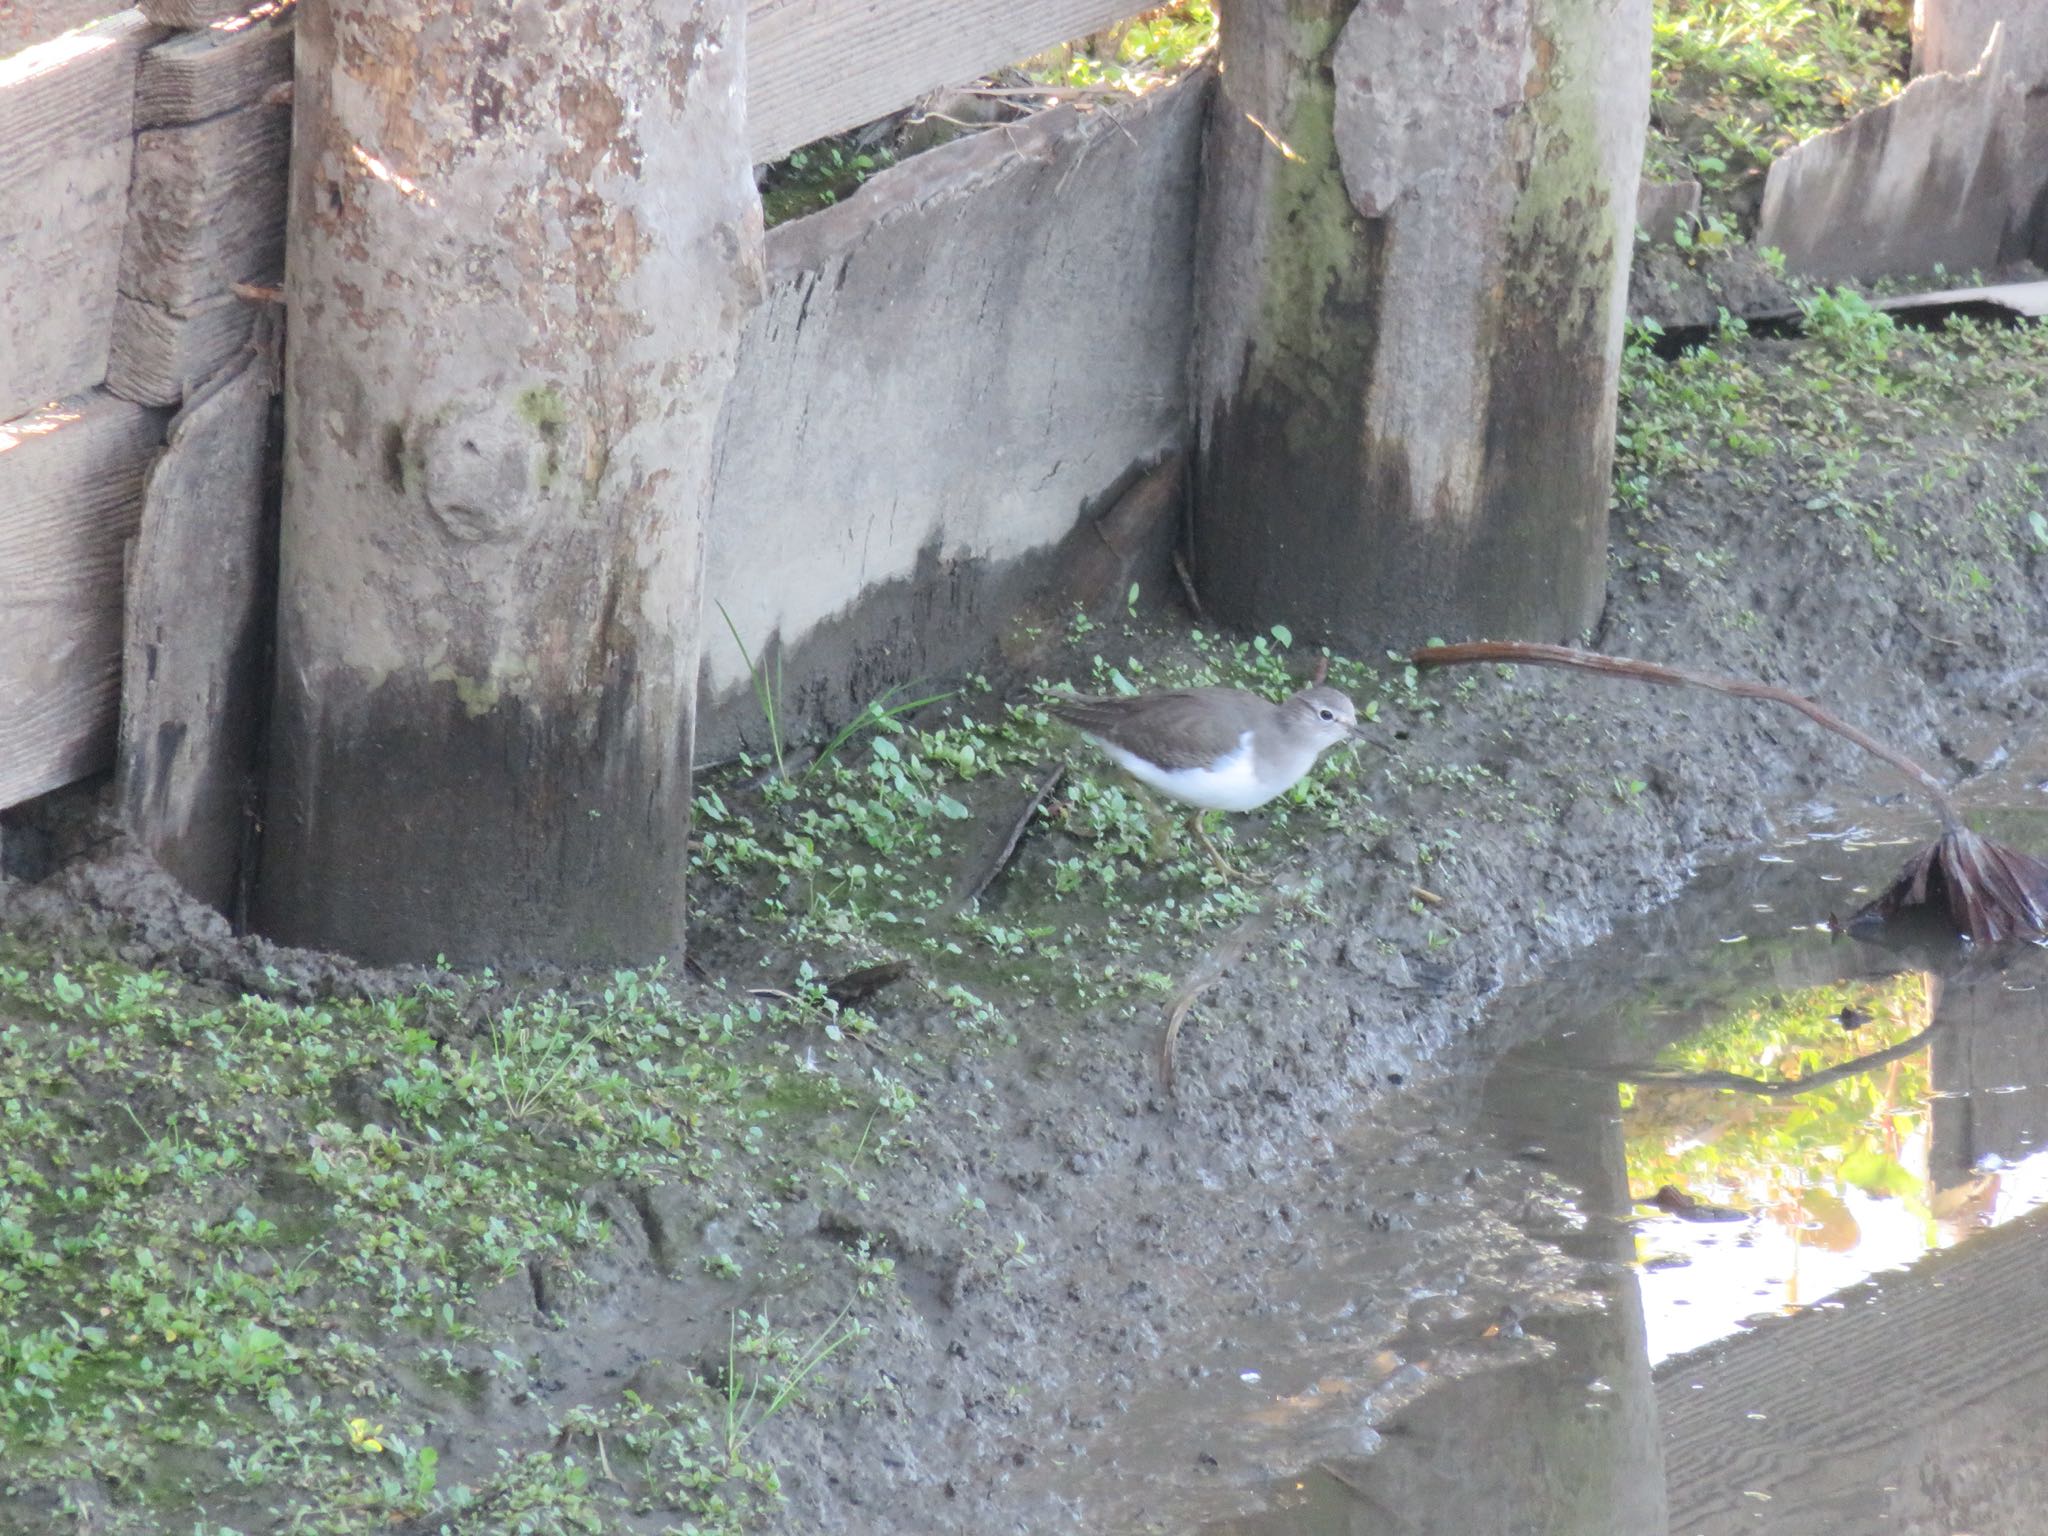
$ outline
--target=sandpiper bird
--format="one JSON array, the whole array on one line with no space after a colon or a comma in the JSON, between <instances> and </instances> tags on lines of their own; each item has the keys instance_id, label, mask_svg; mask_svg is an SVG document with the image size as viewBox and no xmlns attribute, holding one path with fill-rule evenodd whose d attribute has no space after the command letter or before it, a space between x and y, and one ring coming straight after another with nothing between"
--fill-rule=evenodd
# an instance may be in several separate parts
<instances>
[{"instance_id":1,"label":"sandpiper bird","mask_svg":"<svg viewBox=\"0 0 2048 1536\"><path fill-rule=\"evenodd\" d=\"M1191 829L1220 870L1236 877L1208 837L1201 820L1206 811L1247 811L1265 804L1295 785L1314 765L1322 752L1358 730L1354 701L1334 688L1318 685L1301 690L1279 705L1242 689L1211 687L1104 698L1053 698L1045 701L1049 712L1078 728L1084 737L1139 781L1192 808Z\"/></svg>"}]
</instances>

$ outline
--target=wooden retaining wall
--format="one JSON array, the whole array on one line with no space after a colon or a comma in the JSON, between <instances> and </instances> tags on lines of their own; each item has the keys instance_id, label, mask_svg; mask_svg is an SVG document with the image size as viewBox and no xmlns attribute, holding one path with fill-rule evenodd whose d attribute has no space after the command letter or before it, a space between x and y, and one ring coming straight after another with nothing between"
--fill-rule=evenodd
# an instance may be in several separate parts
<instances>
[{"instance_id":1,"label":"wooden retaining wall","mask_svg":"<svg viewBox=\"0 0 2048 1536\"><path fill-rule=\"evenodd\" d=\"M181 405L246 367L282 280L292 36L290 7L201 0L152 0L108 16L108 0L0 0L0 810L117 765L117 799L130 817L192 804L201 777L218 803L223 743L208 738L222 716L246 728L249 700L192 697L180 719L162 720L135 696L159 671L247 678L245 626L223 620L193 627L213 645L234 631L237 659L162 656L183 575L205 571L211 549L237 550L230 583L216 570L203 588L235 611L252 600L247 552L263 546L265 476L232 476L247 504L223 508L217 484L160 466ZM1140 7L1128 0L755 0L749 15L749 152L757 164L1108 24ZM262 391L237 387L234 423L214 403L205 430L238 465L263 429ZM1017 444L1008 470L1036 480L1066 452L1041 436ZM1056 543L1121 465L1074 491L1043 535ZM219 835L205 871L187 871L187 883L220 894ZM158 849L196 832L182 822L153 829ZM821 614L848 606L859 591L821 595ZM875 221L899 217L899 200L881 199ZM152 569L123 583L137 549ZM125 666L130 720L121 720Z\"/></svg>"},{"instance_id":2,"label":"wooden retaining wall","mask_svg":"<svg viewBox=\"0 0 2048 1536\"><path fill-rule=\"evenodd\" d=\"M0 32L0 45L30 44L0 60L0 808L104 769L114 760L121 687L125 550L143 532L147 488L173 406L245 349L262 308L235 293L281 280L291 34L288 17L183 31L136 8L60 33L106 3L41 6Z\"/></svg>"}]
</instances>

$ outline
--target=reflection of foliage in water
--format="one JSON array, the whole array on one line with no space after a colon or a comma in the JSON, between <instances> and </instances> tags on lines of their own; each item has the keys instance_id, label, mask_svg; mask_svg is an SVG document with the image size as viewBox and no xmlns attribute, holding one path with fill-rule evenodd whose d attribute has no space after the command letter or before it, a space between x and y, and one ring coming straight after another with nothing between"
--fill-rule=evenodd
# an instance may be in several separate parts
<instances>
[{"instance_id":1,"label":"reflection of foliage in water","mask_svg":"<svg viewBox=\"0 0 2048 1536\"><path fill-rule=\"evenodd\" d=\"M1854 1246L1857 1226L1841 1198L1850 1188L1901 1199L1924 1213L1924 1182L1901 1159L1927 1123L1930 1055L1924 1050L1795 1096L1774 1098L1688 1084L1656 1082L1622 1086L1629 1187L1642 1199L1668 1183L1697 1198L1769 1211L1776 1219L1805 1228L1810 1240L1831 1248ZM1800 1078L1898 1043L1929 1024L1932 1004L1926 976L1911 973L1882 981L1834 984L1756 1000L1666 1052L1662 1064L1694 1072L1725 1071L1766 1080ZM1847 1007L1869 1016L1861 1028L1846 1030L1839 1020Z\"/></svg>"}]
</instances>

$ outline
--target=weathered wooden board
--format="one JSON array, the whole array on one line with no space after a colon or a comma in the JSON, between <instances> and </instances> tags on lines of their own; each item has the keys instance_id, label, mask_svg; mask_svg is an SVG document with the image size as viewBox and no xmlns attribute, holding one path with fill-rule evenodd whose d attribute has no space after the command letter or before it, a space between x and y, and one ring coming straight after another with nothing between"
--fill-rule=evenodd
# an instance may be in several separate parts
<instances>
[{"instance_id":1,"label":"weathered wooden board","mask_svg":"<svg viewBox=\"0 0 2048 1536\"><path fill-rule=\"evenodd\" d=\"M225 910L234 899L243 838L243 814L261 712L265 598L270 590L266 439L274 384L268 357L244 350L239 365L207 385L171 423L166 449L150 473L127 591L115 794L124 822L182 886L203 901Z\"/></svg>"},{"instance_id":2,"label":"weathered wooden board","mask_svg":"<svg viewBox=\"0 0 2048 1536\"><path fill-rule=\"evenodd\" d=\"M103 18L120 9L106 0L0 0L0 61L6 61L12 55L72 29Z\"/></svg>"},{"instance_id":3,"label":"weathered wooden board","mask_svg":"<svg viewBox=\"0 0 2048 1536\"><path fill-rule=\"evenodd\" d=\"M124 135L87 153L46 162L44 174L33 187L0 193L0 339L0 420L98 384L107 370L120 250L126 219L132 140Z\"/></svg>"},{"instance_id":4,"label":"weathered wooden board","mask_svg":"<svg viewBox=\"0 0 2048 1536\"><path fill-rule=\"evenodd\" d=\"M98 384L105 373L132 153L131 121L137 56L159 33L131 9L89 29L66 35L0 61L0 420Z\"/></svg>"},{"instance_id":5,"label":"weathered wooden board","mask_svg":"<svg viewBox=\"0 0 2048 1536\"><path fill-rule=\"evenodd\" d=\"M191 123L257 103L270 88L292 77L292 20L288 14L230 32L210 28L180 33L148 49L141 58L134 122L137 129Z\"/></svg>"},{"instance_id":6,"label":"weathered wooden board","mask_svg":"<svg viewBox=\"0 0 2048 1536\"><path fill-rule=\"evenodd\" d=\"M240 350L252 333L256 306L229 293L177 313L146 301L120 296L115 307L112 344L106 371L106 388L127 399L150 405L175 405L184 399L191 386L213 375Z\"/></svg>"},{"instance_id":7,"label":"weathered wooden board","mask_svg":"<svg viewBox=\"0 0 2048 1536\"><path fill-rule=\"evenodd\" d=\"M1947 271L1991 270L2000 264L2009 225L2030 205L2037 168L2027 166L2023 132L2026 92L2019 79L2001 66L2002 45L1970 75L1924 74L1895 96L1781 154L1769 167L1760 217L1759 242L1783 251L1788 272L1802 276L1870 280Z\"/></svg>"},{"instance_id":8,"label":"weathered wooden board","mask_svg":"<svg viewBox=\"0 0 2048 1536\"><path fill-rule=\"evenodd\" d=\"M2039 1503L2022 1503L2027 1519L1948 1524L1923 1518L1974 1455L2026 1472L2029 1498L2039 1499L2048 1459L2048 1316L2038 1304L2048 1280L2048 1213L2038 1213L1837 1295L1830 1306L1778 1319L1657 1368L1671 1531L1706 1536L1754 1532L2035 1530ZM2001 1481L1993 1479L1976 1491L1996 1494Z\"/></svg>"},{"instance_id":9,"label":"weathered wooden board","mask_svg":"<svg viewBox=\"0 0 2048 1536\"><path fill-rule=\"evenodd\" d=\"M123 549L139 521L145 476L161 442L163 414L96 391L0 425L0 807L11 805L104 768L112 760L120 666Z\"/></svg>"},{"instance_id":10,"label":"weathered wooden board","mask_svg":"<svg viewBox=\"0 0 2048 1536\"><path fill-rule=\"evenodd\" d=\"M751 157L756 164L776 160L803 143L859 125L909 105L929 91L966 81L1109 25L1145 9L1140 0L824 0L752 0L747 19L748 116Z\"/></svg>"},{"instance_id":11,"label":"weathered wooden board","mask_svg":"<svg viewBox=\"0 0 2048 1536\"><path fill-rule=\"evenodd\" d=\"M2017 318L2048 318L2048 281L2033 281L1977 287L1894 294L1873 301L1873 307L1890 312L1978 308L2001 310Z\"/></svg>"},{"instance_id":12,"label":"weathered wooden board","mask_svg":"<svg viewBox=\"0 0 2048 1536\"><path fill-rule=\"evenodd\" d=\"M229 291L231 283L273 281L282 271L291 114L279 106L256 106L186 126L147 129L137 136L129 219L118 279L121 294L183 311Z\"/></svg>"},{"instance_id":13,"label":"weathered wooden board","mask_svg":"<svg viewBox=\"0 0 2048 1536\"><path fill-rule=\"evenodd\" d=\"M214 23L245 15L257 8L255 0L141 0L141 9L152 20L167 26L182 28L210 27Z\"/></svg>"},{"instance_id":14,"label":"weathered wooden board","mask_svg":"<svg viewBox=\"0 0 2048 1536\"><path fill-rule=\"evenodd\" d=\"M12 199L22 188L41 182L51 163L112 142L132 132L134 89L138 57L143 47L162 36L162 30L146 21L138 11L126 10L94 26L63 36L0 61L0 192Z\"/></svg>"}]
</instances>

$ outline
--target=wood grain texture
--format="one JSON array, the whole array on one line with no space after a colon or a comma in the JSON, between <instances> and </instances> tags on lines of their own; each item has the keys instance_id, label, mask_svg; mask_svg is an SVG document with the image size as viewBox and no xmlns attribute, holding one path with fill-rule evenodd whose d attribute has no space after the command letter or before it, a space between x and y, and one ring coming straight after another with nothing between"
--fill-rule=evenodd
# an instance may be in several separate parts
<instances>
[{"instance_id":1,"label":"wood grain texture","mask_svg":"<svg viewBox=\"0 0 2048 1536\"><path fill-rule=\"evenodd\" d=\"M130 172L134 81L139 52L160 33L133 10L0 60L0 420L98 384L105 371Z\"/></svg>"},{"instance_id":2,"label":"wood grain texture","mask_svg":"<svg viewBox=\"0 0 2048 1536\"><path fill-rule=\"evenodd\" d=\"M166 26L182 28L208 27L214 23L243 15L253 9L253 0L142 0L141 9L152 20Z\"/></svg>"},{"instance_id":3,"label":"wood grain texture","mask_svg":"<svg viewBox=\"0 0 2048 1536\"><path fill-rule=\"evenodd\" d=\"M0 420L99 384L106 373L129 183L132 140L126 135L73 156L47 160L37 182L0 193L0 342Z\"/></svg>"},{"instance_id":4,"label":"wood grain texture","mask_svg":"<svg viewBox=\"0 0 2048 1536\"><path fill-rule=\"evenodd\" d=\"M123 550L139 521L145 475L161 441L162 414L97 391L0 425L0 807L10 806L103 768L111 761L119 684Z\"/></svg>"},{"instance_id":5,"label":"wood grain texture","mask_svg":"<svg viewBox=\"0 0 2048 1536\"><path fill-rule=\"evenodd\" d=\"M17 53L73 29L103 18L121 9L105 0L0 0L0 65Z\"/></svg>"},{"instance_id":6,"label":"wood grain texture","mask_svg":"<svg viewBox=\"0 0 2048 1536\"><path fill-rule=\"evenodd\" d=\"M115 305L112 343L107 363L105 388L124 398L148 405L174 405L184 399L190 386L213 375L240 350L252 332L256 307L229 293L176 313L144 300L120 296Z\"/></svg>"},{"instance_id":7,"label":"wood grain texture","mask_svg":"<svg viewBox=\"0 0 2048 1536\"><path fill-rule=\"evenodd\" d=\"M1919 1506L1963 1458L1990 1455L2038 1470L2048 1465L2048 1318L2038 1303L2048 1280L2048 1215L2038 1213L1833 1298L1840 1305L1774 1320L1728 1341L1658 1367L1671 1531L1706 1536L1757 1531L1762 1508L1773 1531L1922 1530Z\"/></svg>"},{"instance_id":8,"label":"wood grain texture","mask_svg":"<svg viewBox=\"0 0 2048 1536\"><path fill-rule=\"evenodd\" d=\"M856 126L912 104L919 96L946 85L957 85L1133 15L1145 7L1133 0L804 0L752 0L747 14L748 117L751 158L756 164L773 161L808 141Z\"/></svg>"},{"instance_id":9,"label":"wood grain texture","mask_svg":"<svg viewBox=\"0 0 2048 1536\"><path fill-rule=\"evenodd\" d=\"M282 272L291 114L281 108L259 105L188 126L148 129L137 136L129 219L118 279L121 294L182 311L227 292L233 282L269 282Z\"/></svg>"},{"instance_id":10,"label":"wood grain texture","mask_svg":"<svg viewBox=\"0 0 2048 1536\"><path fill-rule=\"evenodd\" d=\"M292 20L288 15L229 32L209 28L181 33L153 46L143 54L138 75L135 121L137 129L191 123L255 104L270 88L292 78Z\"/></svg>"},{"instance_id":11,"label":"wood grain texture","mask_svg":"<svg viewBox=\"0 0 2048 1536\"><path fill-rule=\"evenodd\" d=\"M0 193L11 200L41 182L54 162L67 160L128 135L132 130L136 66L141 49L163 35L138 12L129 9L91 27L65 35L0 62Z\"/></svg>"},{"instance_id":12,"label":"wood grain texture","mask_svg":"<svg viewBox=\"0 0 2048 1536\"><path fill-rule=\"evenodd\" d=\"M264 600L270 589L266 447L274 380L268 359L245 349L238 365L207 385L169 427L167 446L150 473L126 598L115 797L124 822L175 879L197 898L223 909L234 901L243 837L243 814L256 745L266 632Z\"/></svg>"}]
</instances>

